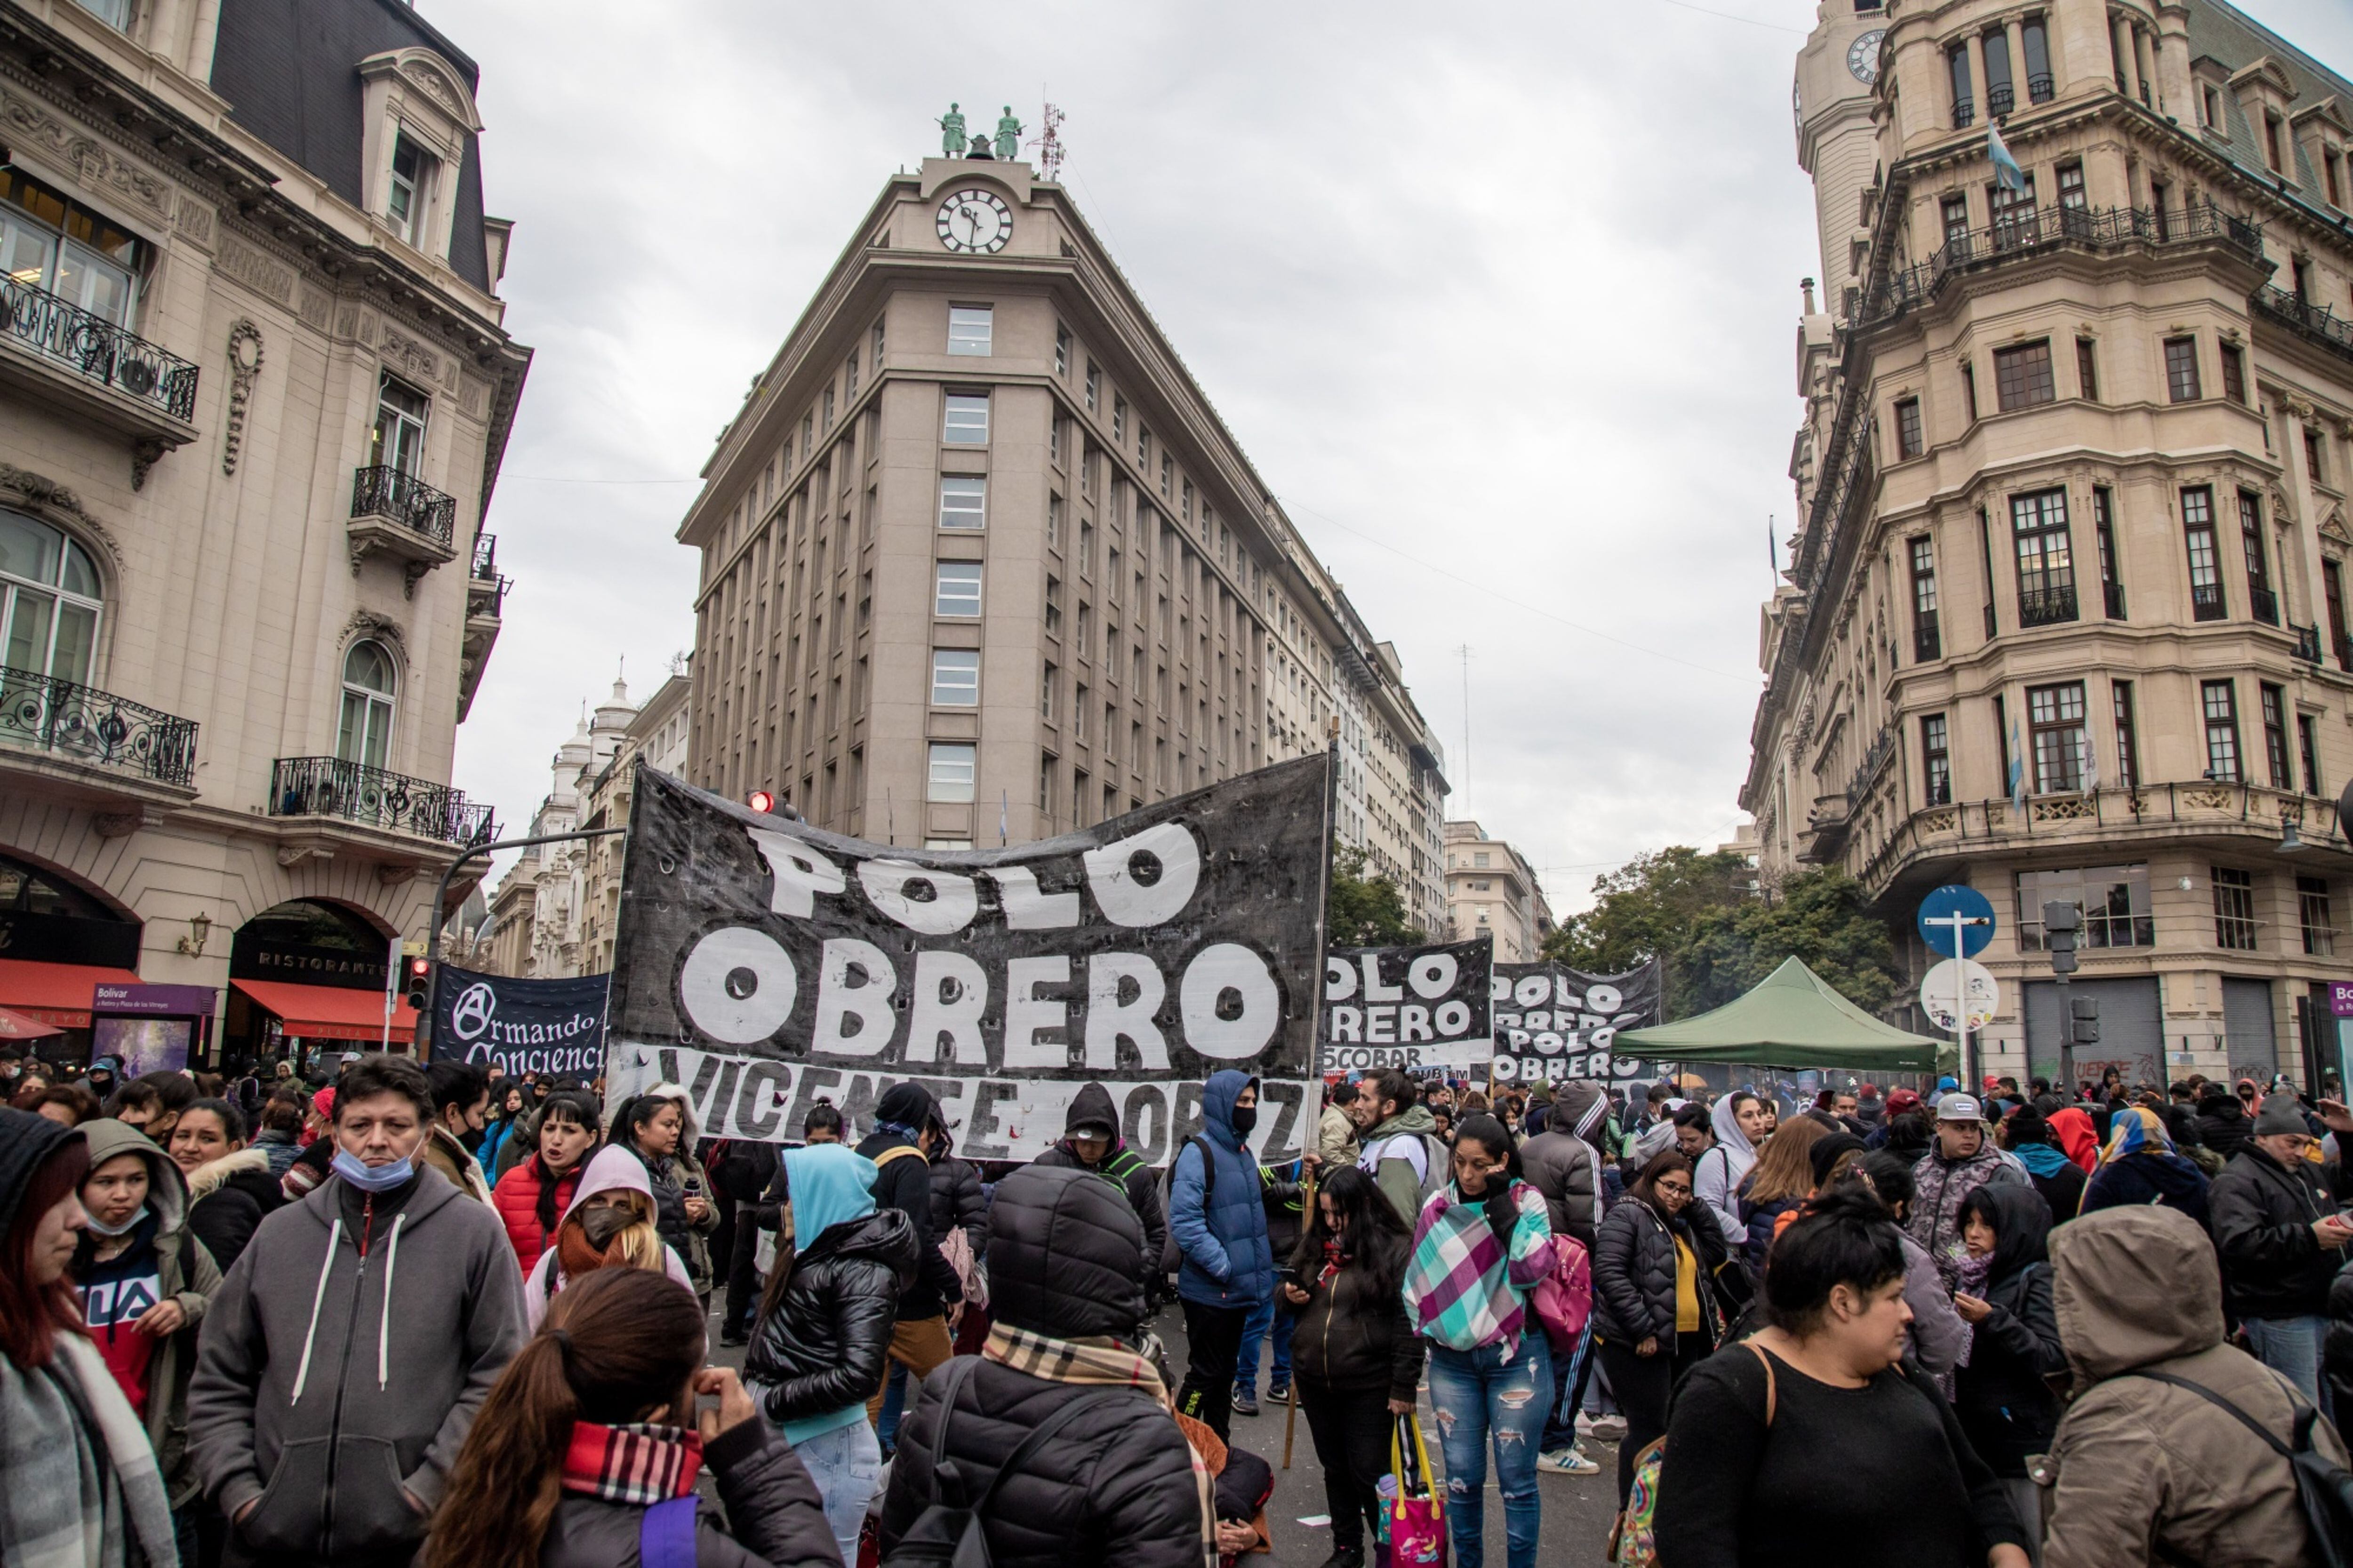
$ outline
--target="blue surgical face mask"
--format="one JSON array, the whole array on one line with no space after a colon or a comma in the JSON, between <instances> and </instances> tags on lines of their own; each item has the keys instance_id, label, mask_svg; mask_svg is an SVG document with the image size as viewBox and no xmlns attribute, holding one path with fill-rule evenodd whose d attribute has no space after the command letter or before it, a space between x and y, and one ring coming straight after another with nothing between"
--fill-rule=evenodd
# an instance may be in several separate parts
<instances>
[{"instance_id":1,"label":"blue surgical face mask","mask_svg":"<svg viewBox=\"0 0 2353 1568\"><path fill-rule=\"evenodd\" d=\"M370 1166L346 1151L338 1149L331 1162L331 1168L334 1173L359 1189L371 1193L383 1193L405 1185L414 1177L412 1160L406 1156L385 1165Z\"/></svg>"}]
</instances>

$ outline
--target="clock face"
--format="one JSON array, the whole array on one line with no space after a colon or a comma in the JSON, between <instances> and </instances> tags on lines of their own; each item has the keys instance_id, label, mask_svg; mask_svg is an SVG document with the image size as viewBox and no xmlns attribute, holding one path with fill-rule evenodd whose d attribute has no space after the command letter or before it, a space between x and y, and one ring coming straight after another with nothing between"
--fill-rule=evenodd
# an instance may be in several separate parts
<instances>
[{"instance_id":1,"label":"clock face","mask_svg":"<svg viewBox=\"0 0 2353 1568\"><path fill-rule=\"evenodd\" d=\"M979 189L967 189L948 196L937 212L937 231L944 246L953 251L974 253L1000 251L1011 237L1013 217L1008 204L992 193Z\"/></svg>"},{"instance_id":2,"label":"clock face","mask_svg":"<svg viewBox=\"0 0 2353 1568\"><path fill-rule=\"evenodd\" d=\"M1875 29L1860 36L1851 47L1847 55L1847 66L1852 75L1859 81L1867 86L1874 83L1879 73L1879 60L1881 47L1885 36L1885 29Z\"/></svg>"}]
</instances>

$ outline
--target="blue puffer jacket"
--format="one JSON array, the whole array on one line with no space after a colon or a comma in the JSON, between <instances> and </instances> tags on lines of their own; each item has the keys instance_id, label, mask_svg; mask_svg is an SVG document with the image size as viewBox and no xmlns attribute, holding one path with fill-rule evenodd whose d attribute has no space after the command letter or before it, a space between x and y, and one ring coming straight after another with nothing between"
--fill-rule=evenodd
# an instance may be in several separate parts
<instances>
[{"instance_id":1,"label":"blue puffer jacket","mask_svg":"<svg viewBox=\"0 0 2353 1568\"><path fill-rule=\"evenodd\" d=\"M1178 1287L1181 1298L1216 1307L1247 1307L1270 1299L1273 1285L1273 1262L1258 1167L1230 1120L1240 1093L1258 1081L1239 1069L1225 1069L1208 1079L1203 1089L1204 1133L1215 1165L1214 1192L1206 1182L1202 1144L1189 1140L1177 1153L1172 1172L1169 1225L1183 1257Z\"/></svg>"}]
</instances>

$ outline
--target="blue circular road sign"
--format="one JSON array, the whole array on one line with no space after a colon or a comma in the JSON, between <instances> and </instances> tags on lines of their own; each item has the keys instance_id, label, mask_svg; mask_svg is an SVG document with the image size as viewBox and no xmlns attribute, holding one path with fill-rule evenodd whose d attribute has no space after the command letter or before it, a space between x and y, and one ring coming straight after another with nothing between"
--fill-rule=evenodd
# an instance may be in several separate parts
<instances>
[{"instance_id":1,"label":"blue circular road sign","mask_svg":"<svg viewBox=\"0 0 2353 1568\"><path fill-rule=\"evenodd\" d=\"M1996 925L1994 908L1986 897L1970 886L1948 885L1936 889L1920 903L1916 927L1930 950L1947 958L1971 958L1989 945ZM1956 952L1954 919L1957 915L1963 922L1959 930L1959 947Z\"/></svg>"}]
</instances>

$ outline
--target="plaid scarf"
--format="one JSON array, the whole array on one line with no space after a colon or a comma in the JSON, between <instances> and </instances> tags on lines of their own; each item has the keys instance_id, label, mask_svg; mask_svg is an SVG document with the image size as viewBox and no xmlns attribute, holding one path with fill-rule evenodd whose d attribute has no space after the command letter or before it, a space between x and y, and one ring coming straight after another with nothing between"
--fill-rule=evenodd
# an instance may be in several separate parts
<instances>
[{"instance_id":1,"label":"plaid scarf","mask_svg":"<svg viewBox=\"0 0 2353 1568\"><path fill-rule=\"evenodd\" d=\"M1107 1336L1071 1340L1054 1338L1000 1322L994 1323L981 1352L983 1358L1043 1380L1073 1385L1133 1386L1144 1389L1174 1417L1172 1395L1155 1363L1157 1345L1150 1337L1134 1347ZM1187 1448L1198 1500L1205 1565L1216 1562L1212 1479L1202 1456L1187 1438Z\"/></svg>"},{"instance_id":2,"label":"plaid scarf","mask_svg":"<svg viewBox=\"0 0 2353 1568\"><path fill-rule=\"evenodd\" d=\"M562 1489L623 1505L642 1507L693 1494L702 1462L700 1434L672 1426L642 1423L605 1426L583 1420L575 1422L562 1468Z\"/></svg>"}]
</instances>

